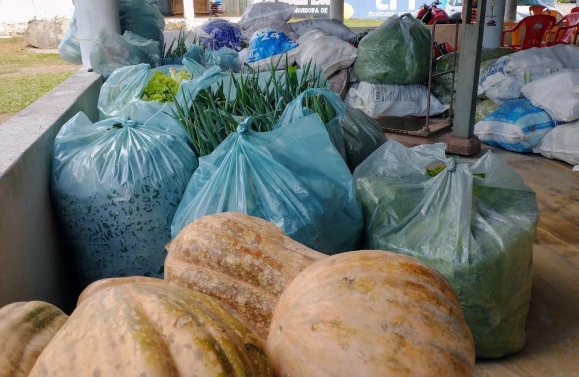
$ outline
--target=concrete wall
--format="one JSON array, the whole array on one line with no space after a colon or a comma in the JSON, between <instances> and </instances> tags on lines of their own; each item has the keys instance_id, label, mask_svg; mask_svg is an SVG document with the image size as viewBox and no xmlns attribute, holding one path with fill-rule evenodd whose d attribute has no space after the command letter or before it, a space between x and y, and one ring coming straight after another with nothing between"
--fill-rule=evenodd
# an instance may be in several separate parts
<instances>
[{"instance_id":1,"label":"concrete wall","mask_svg":"<svg viewBox=\"0 0 579 377\"><path fill-rule=\"evenodd\" d=\"M50 171L53 140L63 124L80 110L84 112L95 122L98 116L96 105L102 81L99 75L81 70L52 91L0 126L0 307L16 301L40 300L50 302L66 310L72 307L78 291L69 272L67 254L54 221L50 197Z\"/></svg>"},{"instance_id":2,"label":"concrete wall","mask_svg":"<svg viewBox=\"0 0 579 377\"><path fill-rule=\"evenodd\" d=\"M71 18L74 10L73 0L0 0L0 36L7 35L17 35L25 32L29 21L35 19L52 19L58 17Z\"/></svg>"}]
</instances>

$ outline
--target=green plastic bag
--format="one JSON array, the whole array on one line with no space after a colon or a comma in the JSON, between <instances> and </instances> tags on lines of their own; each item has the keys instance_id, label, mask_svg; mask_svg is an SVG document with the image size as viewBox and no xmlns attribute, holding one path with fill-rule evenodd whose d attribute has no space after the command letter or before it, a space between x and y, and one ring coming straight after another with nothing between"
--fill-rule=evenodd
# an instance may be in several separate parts
<instances>
[{"instance_id":1,"label":"green plastic bag","mask_svg":"<svg viewBox=\"0 0 579 377\"><path fill-rule=\"evenodd\" d=\"M354 66L355 75L361 81L383 84L398 84L402 85L423 83L428 80L430 61L430 55L432 47L432 39L430 30L414 17L407 13L403 15L390 17L380 26L364 37L358 45L358 56Z\"/></svg>"},{"instance_id":2,"label":"green plastic bag","mask_svg":"<svg viewBox=\"0 0 579 377\"><path fill-rule=\"evenodd\" d=\"M343 131L346 150L347 162L349 168L353 172L357 166L361 163L378 148L387 141L386 137L377 121L361 110L346 105L345 113L340 123Z\"/></svg>"},{"instance_id":3,"label":"green plastic bag","mask_svg":"<svg viewBox=\"0 0 579 377\"><path fill-rule=\"evenodd\" d=\"M424 145L409 149L390 139L354 171L357 193L362 205L365 221L365 248L387 250L416 257L438 270L454 288L474 337L477 357L488 358L499 357L523 350L526 341L525 324L530 303L532 282L532 253L539 213L535 194L509 164L489 151L474 164L445 157L445 143ZM426 170L435 164L445 164L445 168L436 175Z\"/></svg>"}]
</instances>

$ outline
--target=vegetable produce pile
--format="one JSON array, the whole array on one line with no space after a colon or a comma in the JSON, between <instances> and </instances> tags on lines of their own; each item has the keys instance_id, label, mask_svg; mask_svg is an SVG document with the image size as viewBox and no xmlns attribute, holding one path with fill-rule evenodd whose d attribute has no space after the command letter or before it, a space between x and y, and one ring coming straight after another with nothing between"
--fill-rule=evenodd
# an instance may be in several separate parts
<instances>
[{"instance_id":1,"label":"vegetable produce pile","mask_svg":"<svg viewBox=\"0 0 579 377\"><path fill-rule=\"evenodd\" d=\"M393 141L389 141L358 167L355 173L357 188L365 217L365 246L372 249L388 250L417 257L440 271L452 285L458 295L475 340L477 355L481 357L499 357L521 350L525 343L525 324L530 300L532 276L531 264L535 230L539 215L535 195L508 164L489 152L474 165L444 158L444 145L422 146L410 150ZM434 162L444 162L446 166L424 169Z\"/></svg>"},{"instance_id":2,"label":"vegetable produce pile","mask_svg":"<svg viewBox=\"0 0 579 377\"><path fill-rule=\"evenodd\" d=\"M289 23L294 6L279 2L261 2L250 5L238 26L223 19L211 20L189 44L185 31L147 64L131 64L114 69L104 82L98 100L99 120L95 122L82 112L74 116L60 130L54 142L51 185L56 218L73 257L83 290L71 314L43 302L19 302L0 309L0 377L237 376L311 377L390 376L473 377L475 357L498 357L522 350L525 340L524 326L530 301L532 248L538 212L535 196L512 168L491 153L472 164L446 156L444 143L408 149L386 138L379 124L369 113L369 103L347 106L344 95L363 79L371 80L375 102L388 101L381 90L396 95L410 88L425 89L432 44L429 31L412 16L393 17L374 32L355 34L337 20ZM262 25L279 25L295 45L304 35L332 41L333 53L302 45L285 52L282 60L248 66L243 49L249 30L259 37L279 35L276 30L264 34ZM386 115L409 105L401 98L386 105ZM292 56L307 50L312 57Z\"/></svg>"},{"instance_id":3,"label":"vegetable produce pile","mask_svg":"<svg viewBox=\"0 0 579 377\"><path fill-rule=\"evenodd\" d=\"M170 68L169 75L167 75L161 71L155 70L151 78L148 82L145 88L141 99L147 101L172 102L177 94L180 85L183 80L191 80L191 75L185 68L178 71L174 68Z\"/></svg>"}]
</instances>

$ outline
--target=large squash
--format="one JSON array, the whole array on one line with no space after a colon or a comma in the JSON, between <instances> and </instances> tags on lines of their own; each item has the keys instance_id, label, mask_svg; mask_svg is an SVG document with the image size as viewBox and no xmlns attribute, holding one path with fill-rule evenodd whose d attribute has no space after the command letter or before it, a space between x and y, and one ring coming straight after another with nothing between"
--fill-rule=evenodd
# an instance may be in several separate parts
<instances>
[{"instance_id":1,"label":"large squash","mask_svg":"<svg viewBox=\"0 0 579 377\"><path fill-rule=\"evenodd\" d=\"M383 251L355 251L332 256L312 264L293 280L282 295L275 310L267 342L267 350L276 376L307 377L374 377L378 376L399 377L403 376L424 377L464 377L473 375L475 359L474 343L459 302L451 286L438 272L415 258Z\"/></svg>"},{"instance_id":2,"label":"large squash","mask_svg":"<svg viewBox=\"0 0 579 377\"><path fill-rule=\"evenodd\" d=\"M195 291L171 285L160 279L149 279L149 281L126 282L118 281L107 287L93 291L75 310L66 323L38 359L29 377L70 377L74 376L125 377L183 377L252 376L259 377L271 375L262 340L237 314L214 298Z\"/></svg>"},{"instance_id":3,"label":"large squash","mask_svg":"<svg viewBox=\"0 0 579 377\"><path fill-rule=\"evenodd\" d=\"M58 308L51 304L39 301L32 301L28 302L16 302L5 306L0 309L0 377L26 377L42 351L67 320L68 316Z\"/></svg>"},{"instance_id":4,"label":"large squash","mask_svg":"<svg viewBox=\"0 0 579 377\"><path fill-rule=\"evenodd\" d=\"M267 337L271 316L279 297L288 284L305 268L315 261L328 256L310 249L286 236L278 227L267 221L241 213L228 212L203 217L186 226L167 247L168 255L165 261L165 280L171 283L203 292L219 299L238 311L247 320L253 324L263 338Z\"/></svg>"}]
</instances>

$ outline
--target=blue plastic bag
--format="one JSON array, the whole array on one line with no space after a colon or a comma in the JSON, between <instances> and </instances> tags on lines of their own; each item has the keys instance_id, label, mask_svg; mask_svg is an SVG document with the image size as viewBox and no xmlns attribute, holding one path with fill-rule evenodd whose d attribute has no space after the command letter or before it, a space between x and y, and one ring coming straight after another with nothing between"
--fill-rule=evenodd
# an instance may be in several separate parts
<instances>
[{"instance_id":1,"label":"blue plastic bag","mask_svg":"<svg viewBox=\"0 0 579 377\"><path fill-rule=\"evenodd\" d=\"M150 39L158 42L158 49L157 54L161 55L164 44L164 36L165 20L157 6L157 0L118 0L119 16L120 20L121 32L130 31L146 39Z\"/></svg>"},{"instance_id":2,"label":"blue plastic bag","mask_svg":"<svg viewBox=\"0 0 579 377\"><path fill-rule=\"evenodd\" d=\"M224 47L230 48L236 51L240 51L243 47L243 44L240 30L235 25L224 19L215 19L213 20L209 20L199 27L198 32L199 40L204 46L213 50L218 50Z\"/></svg>"},{"instance_id":3,"label":"blue plastic bag","mask_svg":"<svg viewBox=\"0 0 579 377\"><path fill-rule=\"evenodd\" d=\"M284 126L269 132L254 132L249 130L249 119L242 123L237 132L229 135L210 155L199 158L200 166L193 176L173 220L172 235L176 236L187 224L205 215L226 212L240 212L265 219L277 225L291 238L320 252L331 254L357 249L363 224L361 210L356 198L352 176L346 164L332 145L322 122L316 113L299 119L293 124Z\"/></svg>"},{"instance_id":4,"label":"blue plastic bag","mask_svg":"<svg viewBox=\"0 0 579 377\"><path fill-rule=\"evenodd\" d=\"M99 112L99 116L101 120L113 117L126 117L141 123L145 122L163 108L171 114L174 107L172 102L165 103L153 100L145 100L141 99L149 80L152 78L154 71L160 71L170 76L179 76L178 73L185 68L193 78L202 76L205 69L201 65L190 59L184 58L183 61L184 65L168 65L152 69L149 64L142 64L129 66L120 68L114 71L101 88L97 105Z\"/></svg>"},{"instance_id":5,"label":"blue plastic bag","mask_svg":"<svg viewBox=\"0 0 579 377\"><path fill-rule=\"evenodd\" d=\"M249 54L247 60L248 63L253 63L274 56L282 54L298 47L298 44L292 40L285 34L281 31L269 29L256 31L251 38L249 45Z\"/></svg>"},{"instance_id":6,"label":"blue plastic bag","mask_svg":"<svg viewBox=\"0 0 579 377\"><path fill-rule=\"evenodd\" d=\"M55 139L52 166L52 191L58 220L71 247L82 283L87 284L99 279L112 277L138 275L162 277L166 243L171 239L170 224L188 182L197 165L197 159L188 143L187 135L181 125L161 111L143 125L118 118L112 118L93 124L84 113L80 112L64 125Z\"/></svg>"},{"instance_id":7,"label":"blue plastic bag","mask_svg":"<svg viewBox=\"0 0 579 377\"><path fill-rule=\"evenodd\" d=\"M77 28L75 15L73 14L69 27L58 46L59 56L63 59L67 61L72 64L78 65L82 65L82 59L80 47L80 44L78 40Z\"/></svg>"},{"instance_id":8,"label":"blue plastic bag","mask_svg":"<svg viewBox=\"0 0 579 377\"><path fill-rule=\"evenodd\" d=\"M496 110L491 113L475 124L474 131L475 135L484 143L490 145L504 148L511 151L525 153L531 153L534 147L539 144L549 131L558 124L551 118L547 112L542 109L535 107L527 98L522 98L507 101Z\"/></svg>"},{"instance_id":9,"label":"blue plastic bag","mask_svg":"<svg viewBox=\"0 0 579 377\"><path fill-rule=\"evenodd\" d=\"M348 159L347 158L344 135L342 128L341 123L346 111L346 105L341 99L339 95L327 89L312 88L304 91L289 104L281 115L276 127L288 126L293 125L293 123L306 115L313 113L313 111L304 106L304 102L308 97L321 96L327 100L330 106L334 109L336 116L324 125L332 143L344 160Z\"/></svg>"},{"instance_id":10,"label":"blue plastic bag","mask_svg":"<svg viewBox=\"0 0 579 377\"><path fill-rule=\"evenodd\" d=\"M158 9L156 0L118 0L118 3L121 33L129 31L145 39L150 39L156 41L154 54L160 55L164 42L164 31L165 21L163 16ZM73 64L82 64L81 54L75 15L73 14L69 28L59 46L59 53L61 58Z\"/></svg>"},{"instance_id":11,"label":"blue plastic bag","mask_svg":"<svg viewBox=\"0 0 579 377\"><path fill-rule=\"evenodd\" d=\"M99 36L99 39L90 54L90 63L95 72L102 74L105 81L117 69L126 66L130 66L144 63L156 67L159 61L158 48L158 43L153 40L145 39L133 33L128 31L121 35L113 33L109 34L103 29Z\"/></svg>"}]
</instances>

